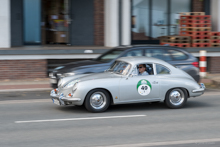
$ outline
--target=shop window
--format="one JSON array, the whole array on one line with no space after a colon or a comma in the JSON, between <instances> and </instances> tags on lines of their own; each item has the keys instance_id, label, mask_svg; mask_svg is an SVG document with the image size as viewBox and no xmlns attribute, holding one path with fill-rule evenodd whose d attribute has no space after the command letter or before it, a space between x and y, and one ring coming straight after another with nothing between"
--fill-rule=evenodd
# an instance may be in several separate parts
<instances>
[{"instance_id":1,"label":"shop window","mask_svg":"<svg viewBox=\"0 0 220 147\"><path fill-rule=\"evenodd\" d=\"M179 34L179 13L182 12L191 12L191 0L132 0L132 13L131 18L132 44L137 44L144 43L142 44L151 43L149 44L159 43L160 36L175 35Z\"/></svg>"}]
</instances>

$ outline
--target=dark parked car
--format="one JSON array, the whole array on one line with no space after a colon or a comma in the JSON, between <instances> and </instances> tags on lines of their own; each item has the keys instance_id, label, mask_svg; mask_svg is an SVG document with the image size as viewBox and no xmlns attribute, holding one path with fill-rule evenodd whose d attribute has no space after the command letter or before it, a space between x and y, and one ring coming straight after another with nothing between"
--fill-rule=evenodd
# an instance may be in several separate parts
<instances>
[{"instance_id":1,"label":"dark parked car","mask_svg":"<svg viewBox=\"0 0 220 147\"><path fill-rule=\"evenodd\" d=\"M51 82L52 87L55 88L57 87L57 84L60 78L63 77L80 74L99 73L104 71L108 69L113 62L118 58L120 57L133 56L142 56L153 57L161 59L183 70L193 77L198 83L200 79L199 73L198 62L197 58L196 58L186 51L184 49L176 47L169 46L151 45L135 45L133 46L123 46L117 47L108 51L97 58L93 60L88 60L76 62L69 63L62 66L56 68L49 74Z\"/></svg>"}]
</instances>

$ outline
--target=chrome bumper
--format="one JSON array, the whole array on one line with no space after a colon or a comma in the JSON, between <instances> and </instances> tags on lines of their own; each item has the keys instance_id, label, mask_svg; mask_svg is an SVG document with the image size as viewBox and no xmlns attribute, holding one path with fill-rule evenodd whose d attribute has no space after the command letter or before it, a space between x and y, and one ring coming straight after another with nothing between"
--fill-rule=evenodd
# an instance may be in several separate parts
<instances>
[{"instance_id":1,"label":"chrome bumper","mask_svg":"<svg viewBox=\"0 0 220 147\"><path fill-rule=\"evenodd\" d=\"M64 97L64 95L65 94L61 93L56 94L55 90L52 90L50 94L51 98L53 99L57 99L60 103L60 105L67 105L66 102L80 102L81 100L81 98L76 98L68 97Z\"/></svg>"},{"instance_id":2,"label":"chrome bumper","mask_svg":"<svg viewBox=\"0 0 220 147\"><path fill-rule=\"evenodd\" d=\"M195 89L191 91L194 93L202 93L200 92L204 93L206 87L205 86L203 83L200 83L200 88L199 89Z\"/></svg>"}]
</instances>

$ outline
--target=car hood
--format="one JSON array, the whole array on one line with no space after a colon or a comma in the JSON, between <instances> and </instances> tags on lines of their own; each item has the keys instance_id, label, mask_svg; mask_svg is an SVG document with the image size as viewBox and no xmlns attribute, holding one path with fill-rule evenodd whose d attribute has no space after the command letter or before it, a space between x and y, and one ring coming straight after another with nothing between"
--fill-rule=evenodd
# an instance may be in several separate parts
<instances>
[{"instance_id":1,"label":"car hood","mask_svg":"<svg viewBox=\"0 0 220 147\"><path fill-rule=\"evenodd\" d=\"M103 79L110 78L114 78L119 77L119 79L122 75L112 73L108 72L103 72L105 73L99 73L85 74L81 74L68 77L61 78L60 80L60 84L58 84L59 89L68 83L75 80L79 80L81 82L91 80Z\"/></svg>"},{"instance_id":2,"label":"car hood","mask_svg":"<svg viewBox=\"0 0 220 147\"><path fill-rule=\"evenodd\" d=\"M99 66L98 67L109 65L109 63L103 63L98 61L92 60L86 60L84 61L73 62L63 65L62 68L59 69L55 69L54 72L61 73L65 73L70 72L75 70L84 69L89 67L90 68Z\"/></svg>"},{"instance_id":3,"label":"car hood","mask_svg":"<svg viewBox=\"0 0 220 147\"><path fill-rule=\"evenodd\" d=\"M100 79L113 78L117 77L121 77L123 75L116 74L109 72L106 72L102 73L96 73L84 76L78 79L81 81L95 80Z\"/></svg>"}]
</instances>

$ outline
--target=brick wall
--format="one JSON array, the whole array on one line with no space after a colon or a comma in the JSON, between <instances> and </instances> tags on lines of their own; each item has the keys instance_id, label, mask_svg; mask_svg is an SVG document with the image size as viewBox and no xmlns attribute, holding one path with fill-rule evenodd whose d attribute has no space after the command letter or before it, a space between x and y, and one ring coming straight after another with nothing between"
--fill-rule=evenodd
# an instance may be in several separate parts
<instances>
[{"instance_id":1,"label":"brick wall","mask_svg":"<svg viewBox=\"0 0 220 147\"><path fill-rule=\"evenodd\" d=\"M104 46L104 0L94 0L94 44L97 45Z\"/></svg>"},{"instance_id":2,"label":"brick wall","mask_svg":"<svg viewBox=\"0 0 220 147\"><path fill-rule=\"evenodd\" d=\"M192 8L193 10L191 11L196 12L204 12L204 0L192 0Z\"/></svg>"},{"instance_id":3,"label":"brick wall","mask_svg":"<svg viewBox=\"0 0 220 147\"><path fill-rule=\"evenodd\" d=\"M37 78L46 78L47 76L47 60L0 60L0 79L20 79Z\"/></svg>"},{"instance_id":4,"label":"brick wall","mask_svg":"<svg viewBox=\"0 0 220 147\"><path fill-rule=\"evenodd\" d=\"M208 65L209 67L209 72L212 73L220 73L220 63L219 65L220 61L220 57L210 57Z\"/></svg>"}]
</instances>

